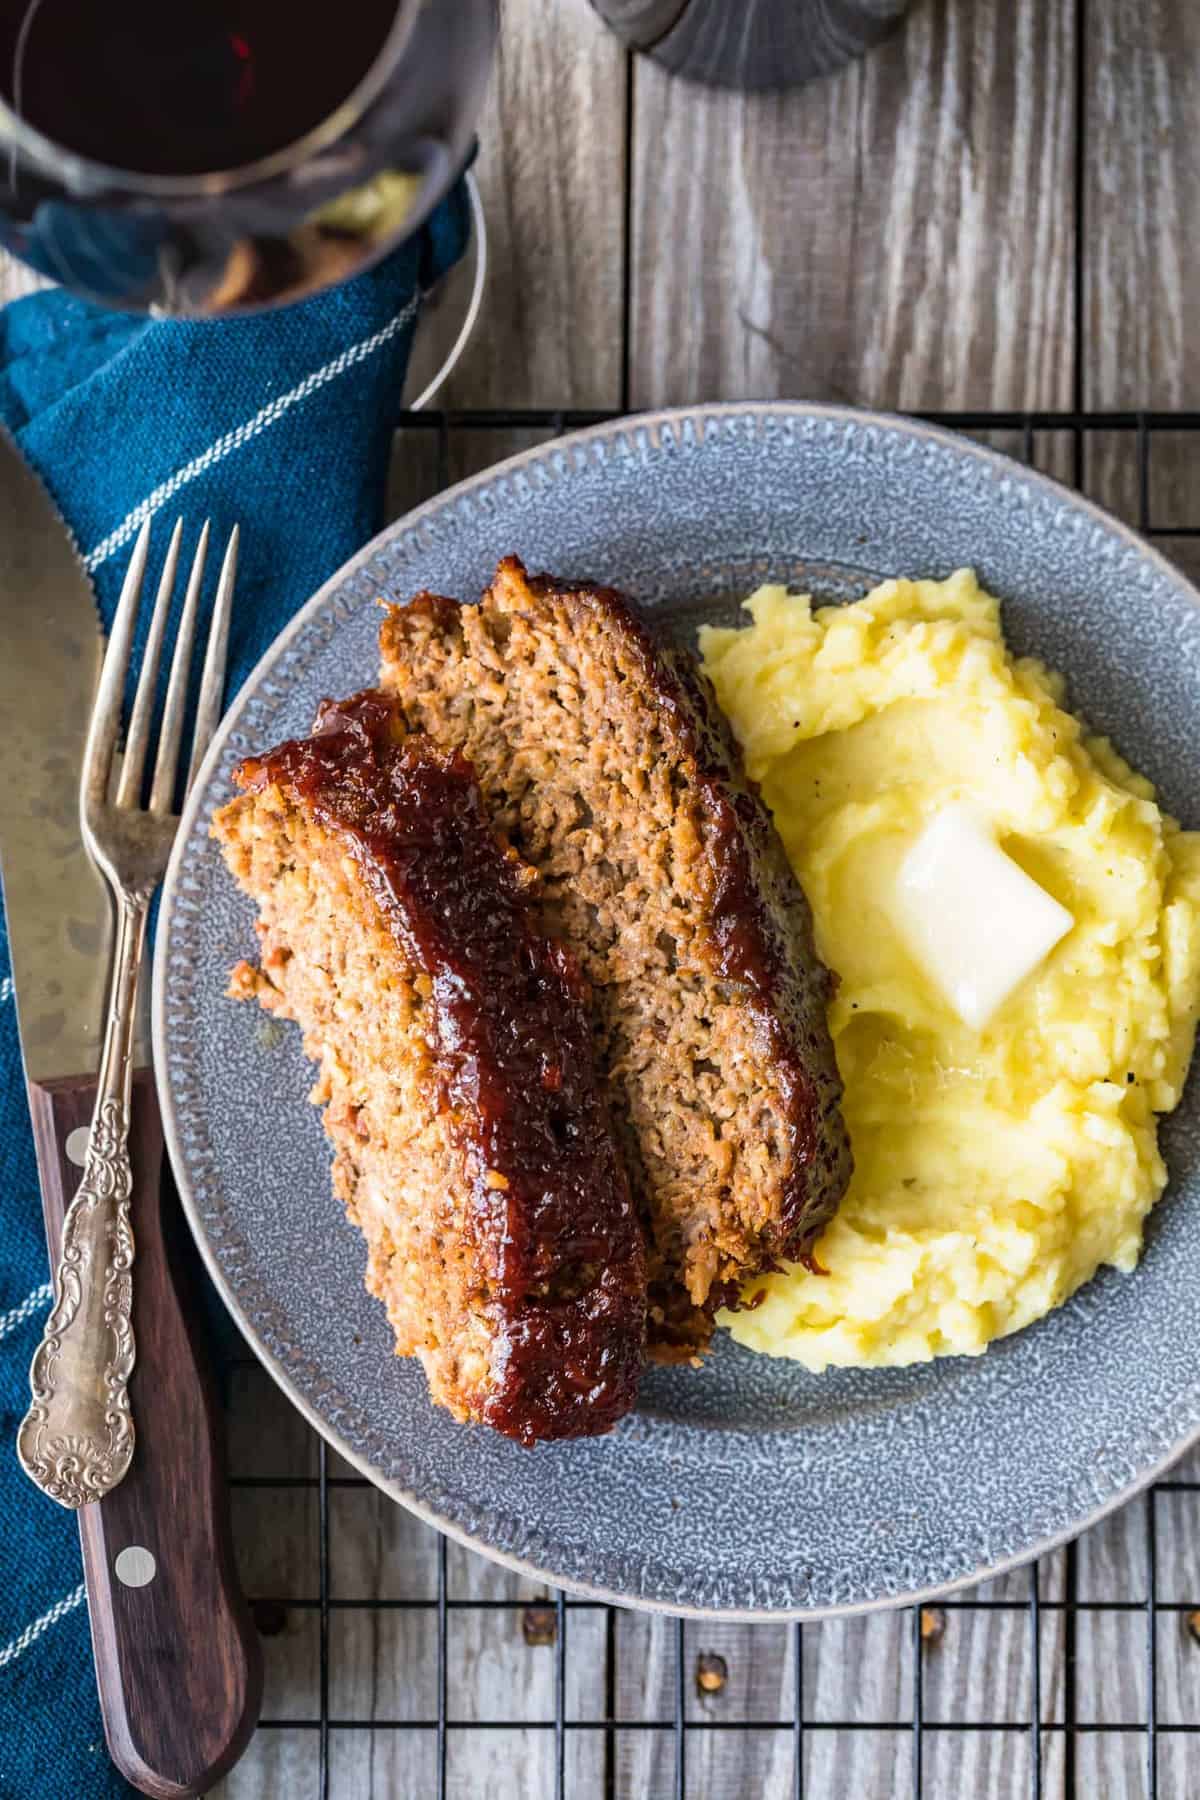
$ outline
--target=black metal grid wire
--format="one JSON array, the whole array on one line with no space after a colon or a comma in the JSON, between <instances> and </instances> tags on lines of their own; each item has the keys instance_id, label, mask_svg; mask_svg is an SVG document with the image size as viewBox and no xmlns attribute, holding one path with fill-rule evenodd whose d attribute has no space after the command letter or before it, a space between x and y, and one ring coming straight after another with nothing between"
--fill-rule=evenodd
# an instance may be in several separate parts
<instances>
[{"instance_id":1,"label":"black metal grid wire","mask_svg":"<svg viewBox=\"0 0 1200 1800\"><path fill-rule=\"evenodd\" d=\"M1182 1800L1182 1789L1158 1785L1159 1738L1167 1732L1195 1743L1195 1791L1200 1792L1200 1720L1161 1726L1158 1719L1156 1630L1159 1617L1196 1614L1200 1631L1200 1592L1187 1602L1158 1599L1156 1504L1160 1494L1200 1493L1200 1480L1162 1480L1131 1504L1142 1513L1147 1580L1145 1600L1081 1599L1076 1544L1066 1546L1062 1598L1042 1597L1037 1564L1026 1569L1026 1598L996 1599L958 1593L936 1603L946 1615L1001 1611L1023 1616L1029 1636L1032 1705L1028 1719L937 1720L926 1716L925 1678L936 1614L930 1607L909 1608L912 1652L910 1721L806 1717L804 1702L804 1623L790 1624L794 1670L791 1714L783 1718L696 1717L688 1711L689 1684L695 1680L682 1619L674 1621L673 1707L669 1717L617 1717L615 1612L610 1606L557 1594L541 1604L553 1609L555 1716L542 1719L503 1717L456 1719L449 1711L448 1623L452 1611L523 1613L533 1603L527 1598L459 1599L448 1593L446 1539L438 1540L436 1597L341 1600L330 1591L331 1490L371 1487L362 1477L332 1475L322 1439L316 1475L233 1479L234 1488L317 1490L319 1563L317 1597L286 1602L287 1608L316 1610L319 1620L318 1717L261 1719L260 1730L312 1731L317 1741L319 1800L355 1800L330 1784L330 1731L424 1731L436 1739L436 1797L445 1800L450 1735L515 1730L553 1735L554 1751L553 1800L595 1800L570 1787L566 1736L583 1731L605 1734L604 1779L597 1800L617 1795L617 1733L668 1733L673 1743L672 1795L687 1800L689 1743L703 1732L789 1731L793 1747L792 1792L796 1800L820 1800L805 1776L803 1746L808 1733L911 1733L912 1800L932 1800L925 1777L925 1741L935 1733L998 1733L1030 1744L1028 1792L1032 1800L1048 1799L1045 1739L1062 1738L1063 1758L1054 1780L1054 1800L1093 1800L1095 1790L1075 1766L1079 1739L1094 1733L1141 1738L1147 1800ZM436 1714L427 1718L337 1717L330 1710L330 1619L340 1609L424 1611L435 1616L437 1637ZM1200 412L1073 412L970 412L925 414L927 420L976 435L1002 434L1006 445L1031 465L1040 434L1055 434L1070 446L1067 465L1075 486L1085 487L1089 445L1100 433L1119 435L1136 461L1136 524L1144 536L1171 544L1200 537L1200 479L1195 520L1157 523L1152 510L1151 447L1156 433L1195 435L1195 453L1200 456ZM1080 1719L1076 1646L1078 1619L1089 1612L1143 1616L1145 1707L1141 1716L1104 1722ZM400 427L437 434L438 488L449 485L453 434L470 430L476 456L481 432L543 431L547 437L620 416L607 411L475 411L405 414ZM571 1618L587 1612L605 1614L605 1713L599 1717L568 1718L566 1700ZM1041 1619L1052 1613L1063 1614L1064 1690L1061 1718L1043 1717ZM1134 1694L1140 1685L1130 1668L1127 1687Z\"/></svg>"}]
</instances>

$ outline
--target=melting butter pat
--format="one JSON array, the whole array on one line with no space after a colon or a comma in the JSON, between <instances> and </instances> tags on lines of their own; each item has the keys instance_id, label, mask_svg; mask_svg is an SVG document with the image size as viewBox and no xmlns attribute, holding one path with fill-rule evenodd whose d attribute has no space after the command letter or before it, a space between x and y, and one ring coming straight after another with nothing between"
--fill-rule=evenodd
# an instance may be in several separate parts
<instances>
[{"instance_id":1,"label":"melting butter pat","mask_svg":"<svg viewBox=\"0 0 1200 1800\"><path fill-rule=\"evenodd\" d=\"M933 818L901 862L895 894L895 919L911 953L967 1026L982 1030L1003 1002L1038 966L1075 923L1072 916L1001 849L986 822L966 804L944 806Z\"/></svg>"}]
</instances>

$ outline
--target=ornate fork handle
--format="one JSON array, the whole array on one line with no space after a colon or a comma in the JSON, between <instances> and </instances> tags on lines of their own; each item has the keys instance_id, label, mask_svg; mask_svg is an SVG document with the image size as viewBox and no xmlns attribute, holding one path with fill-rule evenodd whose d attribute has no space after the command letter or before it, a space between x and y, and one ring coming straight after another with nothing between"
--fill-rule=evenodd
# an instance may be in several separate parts
<instances>
[{"instance_id":1,"label":"ornate fork handle","mask_svg":"<svg viewBox=\"0 0 1200 1800\"><path fill-rule=\"evenodd\" d=\"M132 1459L135 1435L127 1388L136 1357L131 1315L134 1244L130 1213L132 1178L128 1146L135 1004L151 887L144 892L122 893L117 896L118 924L108 1016L83 1178L67 1213L55 1281L55 1302L31 1366L32 1404L17 1435L18 1456L27 1474L51 1497L70 1509L101 1498L122 1480Z\"/></svg>"}]
</instances>

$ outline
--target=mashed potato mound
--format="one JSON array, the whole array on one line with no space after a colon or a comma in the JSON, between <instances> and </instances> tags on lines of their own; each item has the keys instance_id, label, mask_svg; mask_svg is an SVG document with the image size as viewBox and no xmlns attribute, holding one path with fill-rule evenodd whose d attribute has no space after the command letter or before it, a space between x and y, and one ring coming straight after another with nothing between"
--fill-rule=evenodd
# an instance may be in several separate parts
<instances>
[{"instance_id":1,"label":"mashed potato mound","mask_svg":"<svg viewBox=\"0 0 1200 1800\"><path fill-rule=\"evenodd\" d=\"M1182 1091L1200 1007L1200 833L1185 833L1155 805L1153 788L1064 708L1064 681L1032 659L1013 660L1003 641L998 604L965 569L944 582L889 580L856 604L813 611L807 598L764 586L748 602L750 628L703 632L703 658L811 902L820 953L840 978L830 1015L857 1169L841 1211L816 1248L825 1277L796 1266L749 1283L742 1299L761 1302L721 1318L741 1344L821 1370L830 1365L902 1364L981 1349L1056 1307L1105 1263L1131 1271L1140 1253L1143 1221L1165 1186L1154 1115L1174 1109ZM968 800L991 816L1002 848L1073 915L1075 926L979 1032L964 1025L903 947L889 905L899 863L932 815L953 800Z\"/></svg>"}]
</instances>

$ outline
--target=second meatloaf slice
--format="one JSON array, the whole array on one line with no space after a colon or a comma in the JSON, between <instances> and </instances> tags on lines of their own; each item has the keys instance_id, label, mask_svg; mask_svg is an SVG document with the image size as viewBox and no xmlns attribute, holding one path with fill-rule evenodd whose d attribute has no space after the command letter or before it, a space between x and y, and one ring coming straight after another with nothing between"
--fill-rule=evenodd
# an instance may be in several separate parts
<instances>
[{"instance_id":1,"label":"second meatloaf slice","mask_svg":"<svg viewBox=\"0 0 1200 1800\"><path fill-rule=\"evenodd\" d=\"M828 975L815 959L808 910L766 811L743 777L736 746L691 658L660 652L628 604L613 590L528 576L518 560L507 558L478 606L429 595L389 610L382 632L382 685L398 697L408 723L469 757L498 826L541 876L538 901L546 927L577 954L592 985L600 1061L609 1079L624 1151L647 1212L651 1236L651 1343L665 1361L703 1349L716 1305L733 1297L738 1282L781 1258L801 1258L834 1210L849 1175L849 1152L839 1109L840 1089L825 1018Z\"/></svg>"},{"instance_id":2,"label":"second meatloaf slice","mask_svg":"<svg viewBox=\"0 0 1200 1800\"><path fill-rule=\"evenodd\" d=\"M368 1241L368 1286L386 1305L400 1352L421 1358L433 1398L463 1419L480 1420L525 1442L603 1432L633 1404L643 1351L646 1301L641 1231L612 1137L584 1007L584 985L571 952L544 937L529 904L533 872L494 838L467 763L419 736L401 740L394 701L370 692L322 709L314 734L244 763L236 776L244 792L218 813L213 826L233 873L259 906L261 969L243 965L234 989L301 1023L308 1052L320 1065L327 1128L336 1148L335 1183Z\"/></svg>"}]
</instances>

